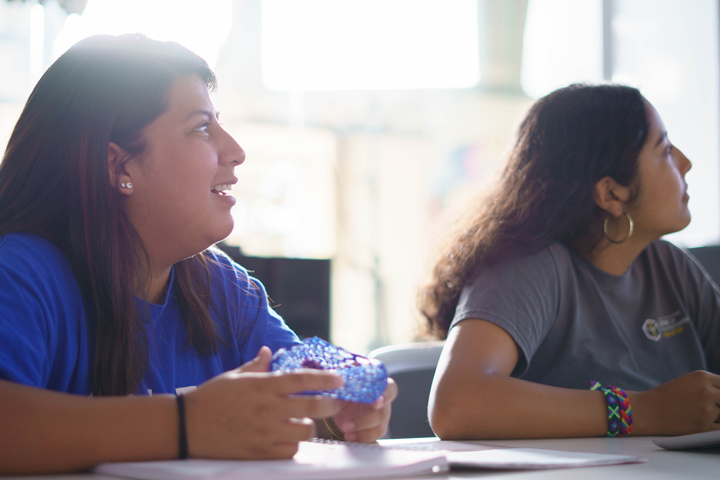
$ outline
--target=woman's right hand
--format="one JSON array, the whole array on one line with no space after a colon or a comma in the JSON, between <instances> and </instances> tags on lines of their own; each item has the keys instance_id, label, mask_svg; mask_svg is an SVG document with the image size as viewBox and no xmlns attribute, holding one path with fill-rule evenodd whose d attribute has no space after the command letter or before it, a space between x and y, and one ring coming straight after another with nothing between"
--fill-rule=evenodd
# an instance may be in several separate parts
<instances>
[{"instance_id":1,"label":"woman's right hand","mask_svg":"<svg viewBox=\"0 0 720 480\"><path fill-rule=\"evenodd\" d=\"M716 430L720 430L720 376L704 371L694 371L643 392L627 392L633 411L633 435L669 435L674 436Z\"/></svg>"},{"instance_id":2,"label":"woman's right hand","mask_svg":"<svg viewBox=\"0 0 720 480\"><path fill-rule=\"evenodd\" d=\"M298 451L298 442L310 439L315 433L315 425L311 418L321 418L331 416L338 412L340 404L337 400L316 396L299 396L295 394L308 390L323 390L337 388L342 385L341 377L331 372L307 369L288 373L268 372L272 354L269 348L263 346L255 359L236 369L218 376L185 395L185 405L188 452L191 457L213 458L264 459L290 458Z\"/></svg>"}]
</instances>

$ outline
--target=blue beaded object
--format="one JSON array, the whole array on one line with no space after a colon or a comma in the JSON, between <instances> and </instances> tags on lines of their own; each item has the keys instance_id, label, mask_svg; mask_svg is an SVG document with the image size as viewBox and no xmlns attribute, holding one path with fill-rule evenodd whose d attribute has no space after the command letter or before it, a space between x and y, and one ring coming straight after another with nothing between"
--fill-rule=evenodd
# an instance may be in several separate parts
<instances>
[{"instance_id":1,"label":"blue beaded object","mask_svg":"<svg viewBox=\"0 0 720 480\"><path fill-rule=\"evenodd\" d=\"M350 352L342 348L331 344L317 337L313 337L289 349L280 349L273 356L269 370L286 372L306 368L328 370L333 370L345 379L343 386L338 389L318 391L307 391L302 393L308 395L319 395L353 402L371 404L385 391L387 383L387 372L383 363L375 359L370 359Z\"/></svg>"}]
</instances>

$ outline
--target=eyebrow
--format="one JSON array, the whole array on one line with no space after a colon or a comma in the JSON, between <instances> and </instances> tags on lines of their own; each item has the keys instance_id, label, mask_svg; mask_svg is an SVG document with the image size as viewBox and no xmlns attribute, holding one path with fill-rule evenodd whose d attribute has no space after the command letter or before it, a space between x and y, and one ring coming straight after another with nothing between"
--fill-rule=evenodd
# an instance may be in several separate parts
<instances>
[{"instance_id":1,"label":"eyebrow","mask_svg":"<svg viewBox=\"0 0 720 480\"><path fill-rule=\"evenodd\" d=\"M659 146L666 137L667 139L667 131L663 131L655 145L655 147Z\"/></svg>"},{"instance_id":2,"label":"eyebrow","mask_svg":"<svg viewBox=\"0 0 720 480\"><path fill-rule=\"evenodd\" d=\"M213 112L208 110L202 109L197 109L192 111L187 115L186 119L190 119L192 117L196 115L202 115L206 116L211 119L219 119L219 112Z\"/></svg>"}]
</instances>

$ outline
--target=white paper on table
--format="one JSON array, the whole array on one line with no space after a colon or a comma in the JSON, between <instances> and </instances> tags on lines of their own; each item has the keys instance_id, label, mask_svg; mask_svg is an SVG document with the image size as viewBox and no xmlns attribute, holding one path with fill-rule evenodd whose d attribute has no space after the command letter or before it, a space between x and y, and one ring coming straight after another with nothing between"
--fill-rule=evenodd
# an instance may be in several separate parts
<instances>
[{"instance_id":1,"label":"white paper on table","mask_svg":"<svg viewBox=\"0 0 720 480\"><path fill-rule=\"evenodd\" d=\"M568 452L527 448L499 447L471 442L435 441L424 442L384 442L380 445L370 445L336 442L301 442L299 452L291 460L255 461L200 460L183 460L151 462L110 463L97 466L94 472L130 478L153 480L191 480L202 479L225 480L241 478L245 480L310 480L407 476L444 472L450 467L468 468L482 470L545 469L599 466L643 462L639 458L631 456Z\"/></svg>"},{"instance_id":2,"label":"white paper on table","mask_svg":"<svg viewBox=\"0 0 720 480\"><path fill-rule=\"evenodd\" d=\"M613 465L631 463L641 463L647 461L634 456L614 455L559 451L528 448L503 448L501 449L488 449L480 451L448 452L446 457L452 467L479 469L500 469L504 470L519 469L547 469Z\"/></svg>"},{"instance_id":3,"label":"white paper on table","mask_svg":"<svg viewBox=\"0 0 720 480\"><path fill-rule=\"evenodd\" d=\"M95 468L93 472L129 478L152 480L227 480L240 478L244 480L319 480L328 479L388 477L418 475L448 471L447 460L442 452L387 449L377 445L367 445L354 443L312 442L301 442L298 453L290 460L266 460L246 461L189 459L185 460L114 463L101 464Z\"/></svg>"},{"instance_id":4,"label":"white paper on table","mask_svg":"<svg viewBox=\"0 0 720 480\"><path fill-rule=\"evenodd\" d=\"M408 439L384 439L379 441L379 444L386 448L410 450L451 452L474 451L501 449L510 447L497 446L485 444L475 441L454 441L440 440L436 437L415 438L408 442Z\"/></svg>"}]
</instances>

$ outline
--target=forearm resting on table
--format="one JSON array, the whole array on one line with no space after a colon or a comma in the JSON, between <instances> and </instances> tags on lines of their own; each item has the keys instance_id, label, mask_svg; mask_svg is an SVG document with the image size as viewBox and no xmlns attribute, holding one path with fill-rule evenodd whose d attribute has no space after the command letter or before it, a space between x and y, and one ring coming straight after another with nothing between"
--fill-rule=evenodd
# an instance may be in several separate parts
<instances>
[{"instance_id":1,"label":"forearm resting on table","mask_svg":"<svg viewBox=\"0 0 720 480\"><path fill-rule=\"evenodd\" d=\"M494 439L582 437L601 436L606 433L608 424L606 404L602 393L597 391L565 389L537 384L501 375L487 374L478 374L468 378L462 375L446 375L438 383L436 391L430 402L430 422L435 433L442 439Z\"/></svg>"},{"instance_id":2,"label":"forearm resting on table","mask_svg":"<svg viewBox=\"0 0 720 480\"><path fill-rule=\"evenodd\" d=\"M116 397L94 398L53 392L0 380L0 473L32 473L73 471L85 469L102 462L177 458L178 453L178 415L174 397L161 395L152 397Z\"/></svg>"}]
</instances>

